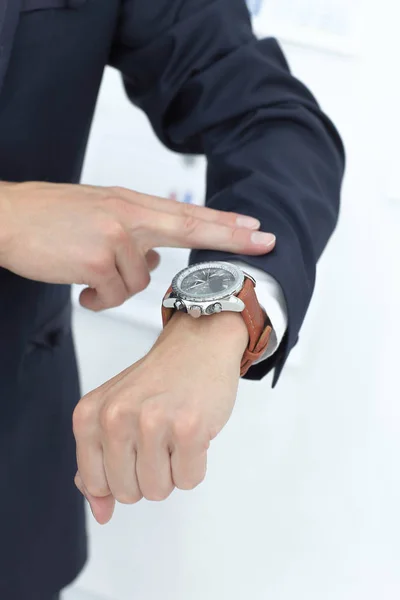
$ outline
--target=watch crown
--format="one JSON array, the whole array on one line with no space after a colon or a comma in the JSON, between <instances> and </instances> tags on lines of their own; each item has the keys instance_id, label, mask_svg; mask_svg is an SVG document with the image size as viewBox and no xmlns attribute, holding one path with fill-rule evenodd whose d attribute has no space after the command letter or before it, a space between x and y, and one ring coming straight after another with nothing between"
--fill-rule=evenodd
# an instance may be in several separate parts
<instances>
[{"instance_id":1,"label":"watch crown","mask_svg":"<svg viewBox=\"0 0 400 600\"><path fill-rule=\"evenodd\" d=\"M219 303L214 303L207 308L207 314L213 314L222 312L222 305Z\"/></svg>"},{"instance_id":2,"label":"watch crown","mask_svg":"<svg viewBox=\"0 0 400 600\"><path fill-rule=\"evenodd\" d=\"M189 313L192 317L197 318L199 318L202 314L202 309L200 306L194 305L189 308Z\"/></svg>"},{"instance_id":3,"label":"watch crown","mask_svg":"<svg viewBox=\"0 0 400 600\"><path fill-rule=\"evenodd\" d=\"M175 309L179 311L181 311L185 309L185 305L184 304L181 300L177 300L175 303Z\"/></svg>"}]
</instances>

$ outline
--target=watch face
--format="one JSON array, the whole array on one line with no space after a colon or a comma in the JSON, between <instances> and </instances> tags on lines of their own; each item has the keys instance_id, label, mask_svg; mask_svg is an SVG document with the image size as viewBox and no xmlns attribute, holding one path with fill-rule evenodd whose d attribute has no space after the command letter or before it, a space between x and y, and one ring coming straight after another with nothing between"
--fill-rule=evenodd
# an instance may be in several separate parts
<instances>
[{"instance_id":1,"label":"watch face","mask_svg":"<svg viewBox=\"0 0 400 600\"><path fill-rule=\"evenodd\" d=\"M186 299L201 301L208 301L223 298L231 295L239 291L243 285L244 277L242 272L236 267L230 263L218 262L207 262L198 264L183 270L176 276L173 282L173 290L180 296Z\"/></svg>"}]
</instances>

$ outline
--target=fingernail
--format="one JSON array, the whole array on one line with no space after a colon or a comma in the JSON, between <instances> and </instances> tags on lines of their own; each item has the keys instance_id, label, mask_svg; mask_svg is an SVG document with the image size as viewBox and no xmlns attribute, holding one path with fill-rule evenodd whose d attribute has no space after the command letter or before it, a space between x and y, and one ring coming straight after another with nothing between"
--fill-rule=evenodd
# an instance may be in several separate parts
<instances>
[{"instance_id":1,"label":"fingernail","mask_svg":"<svg viewBox=\"0 0 400 600\"><path fill-rule=\"evenodd\" d=\"M238 227L242 228L251 229L258 229L260 226L260 221L257 219L247 216L238 216L236 222Z\"/></svg>"},{"instance_id":2,"label":"fingernail","mask_svg":"<svg viewBox=\"0 0 400 600\"><path fill-rule=\"evenodd\" d=\"M272 246L275 242L277 237L273 234L269 233L258 232L254 232L251 236L251 240L253 244L258 245L262 245L268 247Z\"/></svg>"}]
</instances>

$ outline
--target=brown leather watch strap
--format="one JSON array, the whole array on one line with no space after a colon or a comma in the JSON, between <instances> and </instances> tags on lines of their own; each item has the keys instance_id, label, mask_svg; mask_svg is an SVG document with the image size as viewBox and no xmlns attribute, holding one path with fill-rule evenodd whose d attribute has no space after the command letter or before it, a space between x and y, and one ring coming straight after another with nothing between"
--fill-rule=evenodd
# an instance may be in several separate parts
<instances>
[{"instance_id":1,"label":"brown leather watch strap","mask_svg":"<svg viewBox=\"0 0 400 600\"><path fill-rule=\"evenodd\" d=\"M268 345L272 329L269 319L262 309L257 298L253 281L249 278L245 277L244 285L237 297L242 300L245 305L242 315L247 327L249 334L249 344L243 356L241 364L241 376L245 375L254 362L258 360L264 353ZM164 328L174 313L176 309L162 307L162 313L163 326ZM172 285L166 293L165 298L171 294L172 290Z\"/></svg>"},{"instance_id":2,"label":"brown leather watch strap","mask_svg":"<svg viewBox=\"0 0 400 600\"><path fill-rule=\"evenodd\" d=\"M243 301L245 305L245 309L242 313L243 318L247 326L249 334L249 344L243 356L241 366L241 376L245 375L254 362L258 360L264 353L268 345L272 329L269 319L262 309L257 298L253 281L249 278L245 277L244 285L237 297Z\"/></svg>"},{"instance_id":3,"label":"brown leather watch strap","mask_svg":"<svg viewBox=\"0 0 400 600\"><path fill-rule=\"evenodd\" d=\"M163 325L164 329L165 327L173 315L175 311L175 309L171 308L167 308L162 305L162 317ZM167 291L164 297L164 299L168 297L172 292L173 291L172 284Z\"/></svg>"}]
</instances>

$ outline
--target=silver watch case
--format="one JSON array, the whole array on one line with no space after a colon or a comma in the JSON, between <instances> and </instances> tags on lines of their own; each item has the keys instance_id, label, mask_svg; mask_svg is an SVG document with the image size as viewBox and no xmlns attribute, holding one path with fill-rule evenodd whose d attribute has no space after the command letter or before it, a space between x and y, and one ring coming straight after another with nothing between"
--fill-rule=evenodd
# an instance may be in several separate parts
<instances>
[{"instance_id":1,"label":"silver watch case","mask_svg":"<svg viewBox=\"0 0 400 600\"><path fill-rule=\"evenodd\" d=\"M222 312L242 312L245 307L244 302L235 296L242 290L246 277L252 280L255 286L256 283L254 279L235 265L227 262L217 261L210 261L196 264L188 267L179 272L174 278L172 282L172 293L164 299L162 306L186 312L196 318L203 316L208 316ZM226 270L230 272L234 275L236 280L234 286L227 292L210 297L203 301L200 299L191 297L181 291L181 282L190 274L200 269L206 269L208 268L218 268Z\"/></svg>"}]
</instances>

